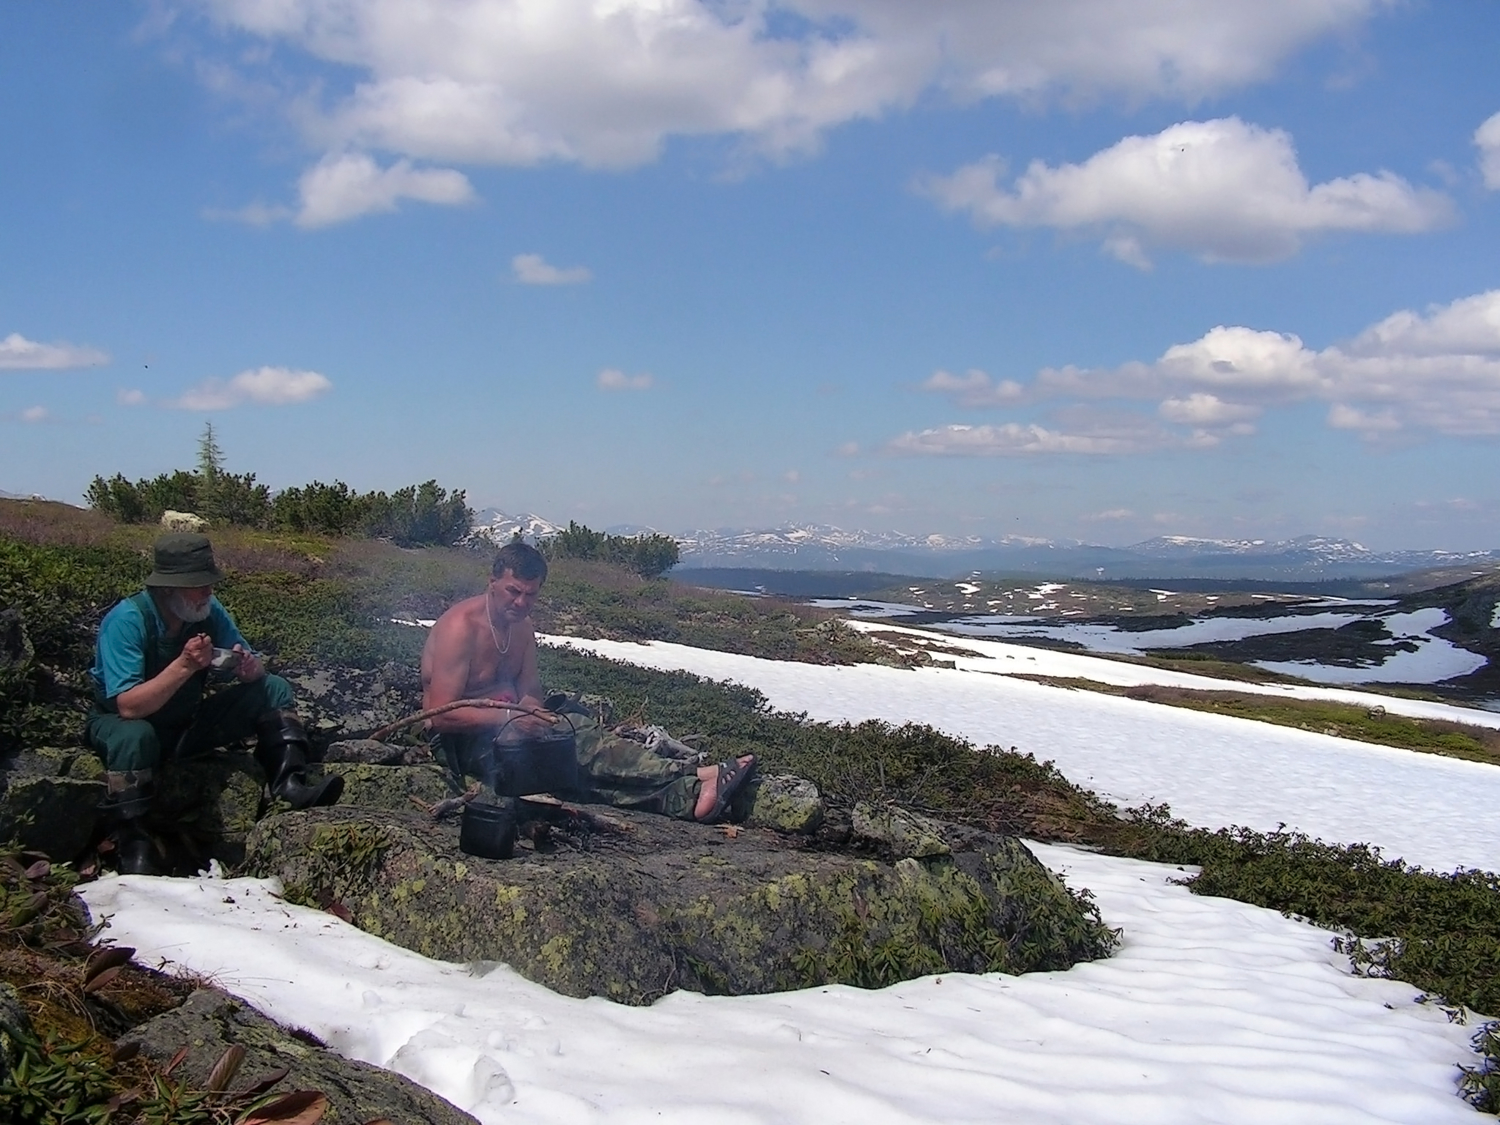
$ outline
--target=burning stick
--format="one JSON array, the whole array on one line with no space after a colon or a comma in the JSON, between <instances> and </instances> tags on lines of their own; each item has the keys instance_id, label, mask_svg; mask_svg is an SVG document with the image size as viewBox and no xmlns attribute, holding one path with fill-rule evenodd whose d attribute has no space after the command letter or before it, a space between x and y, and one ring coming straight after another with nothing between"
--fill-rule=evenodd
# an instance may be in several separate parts
<instances>
[{"instance_id":1,"label":"burning stick","mask_svg":"<svg viewBox=\"0 0 1500 1125\"><path fill-rule=\"evenodd\" d=\"M634 826L623 820L609 815L588 810L581 807L561 800L549 794L534 794L520 797L522 804L537 805L556 810L556 815L581 821L595 831L616 834L627 834L636 830Z\"/></svg>"},{"instance_id":2,"label":"burning stick","mask_svg":"<svg viewBox=\"0 0 1500 1125\"><path fill-rule=\"evenodd\" d=\"M410 798L412 802L429 814L434 820L439 820L461 809L478 796L482 790L481 784L476 782L461 795L445 798L430 806L421 801L414 796Z\"/></svg>"}]
</instances>

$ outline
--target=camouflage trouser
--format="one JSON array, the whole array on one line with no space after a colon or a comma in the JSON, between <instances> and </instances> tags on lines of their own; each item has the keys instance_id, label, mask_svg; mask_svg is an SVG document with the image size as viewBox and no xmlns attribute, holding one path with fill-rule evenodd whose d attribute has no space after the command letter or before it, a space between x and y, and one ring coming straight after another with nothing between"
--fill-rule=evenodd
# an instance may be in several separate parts
<instances>
[{"instance_id":1,"label":"camouflage trouser","mask_svg":"<svg viewBox=\"0 0 1500 1125\"><path fill-rule=\"evenodd\" d=\"M135 771L157 767L165 755L191 757L253 735L257 718L270 710L292 710L295 705L289 684L279 676L269 675L248 683L234 683L201 699L170 700L158 712L144 719L125 719L118 714L97 709L87 718L86 740L110 771Z\"/></svg>"},{"instance_id":2,"label":"camouflage trouser","mask_svg":"<svg viewBox=\"0 0 1500 1125\"><path fill-rule=\"evenodd\" d=\"M687 820L694 820L694 811L701 785L695 764L666 758L647 749L643 744L607 732L593 719L569 714L576 737L576 751L583 790L566 796L590 802L638 809ZM435 757L457 775L479 778L482 772L477 764L492 735L449 733L435 733L431 739Z\"/></svg>"}]
</instances>

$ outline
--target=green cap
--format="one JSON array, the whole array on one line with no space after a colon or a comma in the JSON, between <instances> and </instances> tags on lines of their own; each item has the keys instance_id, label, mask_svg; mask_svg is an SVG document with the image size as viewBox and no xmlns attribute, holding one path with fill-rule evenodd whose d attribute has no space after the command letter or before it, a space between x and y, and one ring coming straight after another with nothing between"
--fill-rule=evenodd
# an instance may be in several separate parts
<instances>
[{"instance_id":1,"label":"green cap","mask_svg":"<svg viewBox=\"0 0 1500 1125\"><path fill-rule=\"evenodd\" d=\"M210 541L205 535L190 533L173 533L160 536L154 544L154 569L144 582L148 586L188 588L210 586L222 580L224 576L216 567Z\"/></svg>"}]
</instances>

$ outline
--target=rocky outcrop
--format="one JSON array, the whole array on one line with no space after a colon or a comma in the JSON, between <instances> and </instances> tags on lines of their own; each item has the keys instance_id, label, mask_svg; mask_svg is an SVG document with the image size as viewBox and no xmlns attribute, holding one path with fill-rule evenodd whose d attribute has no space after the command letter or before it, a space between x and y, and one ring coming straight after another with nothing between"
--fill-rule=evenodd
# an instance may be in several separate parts
<instances>
[{"instance_id":1,"label":"rocky outcrop","mask_svg":"<svg viewBox=\"0 0 1500 1125\"><path fill-rule=\"evenodd\" d=\"M747 826L769 828L782 832L808 834L816 832L824 822L827 811L826 805L816 786L810 781L791 775L756 775L746 784L744 796L736 801L733 807L736 819L741 819Z\"/></svg>"},{"instance_id":2,"label":"rocky outcrop","mask_svg":"<svg viewBox=\"0 0 1500 1125\"><path fill-rule=\"evenodd\" d=\"M10 1082L15 1068L21 1060L23 1043L32 1038L33 1030L29 1016L15 989L6 983L0 983L0 1086Z\"/></svg>"},{"instance_id":3,"label":"rocky outcrop","mask_svg":"<svg viewBox=\"0 0 1500 1125\"><path fill-rule=\"evenodd\" d=\"M243 859L245 837L261 811L264 775L250 753L238 750L218 751L159 772L158 789L149 824L167 844L179 868L189 873L213 859L235 865ZM22 847L65 862L73 860L103 833L98 807L105 794L103 765L91 751L79 748L44 747L14 754L0 764L0 841L14 840Z\"/></svg>"},{"instance_id":4,"label":"rocky outcrop","mask_svg":"<svg viewBox=\"0 0 1500 1125\"><path fill-rule=\"evenodd\" d=\"M132 1029L121 1041L138 1043L143 1054L163 1065L185 1046L189 1052L173 1073L194 1089L202 1089L212 1068L231 1044L241 1046L246 1053L236 1085L244 1085L284 1068L288 1074L272 1088L275 1093L305 1090L322 1092L330 1102L325 1121L357 1123L385 1119L391 1122L422 1122L431 1125L474 1125L475 1119L432 1092L402 1076L372 1065L348 1059L326 1049L307 1033L284 1029L240 1000L214 989L199 989L180 1006Z\"/></svg>"},{"instance_id":5,"label":"rocky outcrop","mask_svg":"<svg viewBox=\"0 0 1500 1125\"><path fill-rule=\"evenodd\" d=\"M247 841L247 867L254 874L281 878L289 898L331 909L370 932L428 956L457 961L504 961L530 979L564 993L642 1005L678 987L714 994L764 993L836 981L873 987L934 972L1057 969L1107 953L1114 939L1089 905L1075 898L1016 839L970 831L949 837L946 853L908 854L895 836L879 839L857 835L849 819L826 825L816 843L765 828L706 826L617 809L585 807L576 815L523 802L522 844L512 860L487 861L460 852L456 822L437 822L420 812L337 807L268 817Z\"/></svg>"},{"instance_id":6,"label":"rocky outcrop","mask_svg":"<svg viewBox=\"0 0 1500 1125\"><path fill-rule=\"evenodd\" d=\"M72 859L88 844L95 830L98 804L104 795L103 767L92 753L79 749L45 747L13 754L0 767L0 842L15 839L24 849L40 852L60 860Z\"/></svg>"},{"instance_id":7,"label":"rocky outcrop","mask_svg":"<svg viewBox=\"0 0 1500 1125\"><path fill-rule=\"evenodd\" d=\"M381 667L367 670L334 665L283 668L279 672L290 682L297 700L298 710L319 752L329 743L354 738L415 713L421 706L421 688L419 672L415 667L388 662Z\"/></svg>"}]
</instances>

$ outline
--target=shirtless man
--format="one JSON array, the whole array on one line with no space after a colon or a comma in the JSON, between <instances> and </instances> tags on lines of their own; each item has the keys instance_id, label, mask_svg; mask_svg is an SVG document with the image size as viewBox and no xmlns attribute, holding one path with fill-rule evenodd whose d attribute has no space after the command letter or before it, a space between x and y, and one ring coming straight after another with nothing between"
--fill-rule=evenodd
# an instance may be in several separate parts
<instances>
[{"instance_id":1,"label":"shirtless man","mask_svg":"<svg viewBox=\"0 0 1500 1125\"><path fill-rule=\"evenodd\" d=\"M462 707L435 716L429 721L438 755L457 771L479 776L478 759L497 736L538 735L549 731L559 718L543 708L535 632L529 615L548 572L545 557L527 544L513 541L497 553L486 592L453 605L435 624L424 647L421 664L424 710L464 699L490 698L512 706L498 708ZM717 766L694 767L653 754L638 743L611 735L587 721L577 727L578 758L586 782L596 800L709 823L725 819L730 800L754 771L756 760L752 754Z\"/></svg>"}]
</instances>

